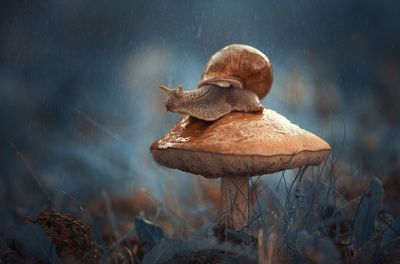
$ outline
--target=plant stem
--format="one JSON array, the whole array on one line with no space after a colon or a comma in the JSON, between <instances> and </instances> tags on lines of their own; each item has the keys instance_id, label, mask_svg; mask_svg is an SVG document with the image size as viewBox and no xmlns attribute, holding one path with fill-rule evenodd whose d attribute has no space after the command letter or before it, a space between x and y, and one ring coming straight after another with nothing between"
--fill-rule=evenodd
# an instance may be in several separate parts
<instances>
[{"instance_id":1,"label":"plant stem","mask_svg":"<svg viewBox=\"0 0 400 264\"><path fill-rule=\"evenodd\" d=\"M248 198L249 190L249 178L241 176L234 176L232 177L222 177L221 182L221 212L223 215L222 225L227 227L232 228L239 230L243 229L248 223L249 209L249 202Z\"/></svg>"}]
</instances>

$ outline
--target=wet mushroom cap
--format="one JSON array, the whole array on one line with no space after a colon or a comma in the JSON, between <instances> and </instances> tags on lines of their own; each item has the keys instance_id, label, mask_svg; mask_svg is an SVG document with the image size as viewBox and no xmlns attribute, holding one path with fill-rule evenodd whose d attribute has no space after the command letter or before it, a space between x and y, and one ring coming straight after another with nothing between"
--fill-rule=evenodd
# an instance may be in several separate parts
<instances>
[{"instance_id":1,"label":"wet mushroom cap","mask_svg":"<svg viewBox=\"0 0 400 264\"><path fill-rule=\"evenodd\" d=\"M329 144L317 136L297 126L281 115L272 110L265 109L257 113L233 112L215 121L209 122L186 116L179 121L168 134L153 143L150 148L155 160L162 165L195 174L199 174L210 178L231 176L255 176L308 165L317 165L326 159L330 150Z\"/></svg>"}]
</instances>

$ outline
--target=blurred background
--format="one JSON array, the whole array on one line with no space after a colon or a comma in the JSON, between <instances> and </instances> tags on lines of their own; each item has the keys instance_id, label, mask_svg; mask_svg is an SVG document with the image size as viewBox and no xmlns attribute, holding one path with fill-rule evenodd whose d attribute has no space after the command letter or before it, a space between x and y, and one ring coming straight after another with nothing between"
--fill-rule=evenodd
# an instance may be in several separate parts
<instances>
[{"instance_id":1,"label":"blurred background","mask_svg":"<svg viewBox=\"0 0 400 264\"><path fill-rule=\"evenodd\" d=\"M268 55L273 65L275 77L271 93L261 101L266 107L274 109L300 126L321 136L333 146L333 155L338 158L337 171L339 177L379 177L385 185L387 210L398 215L400 177L400 5L398 1L294 1L150 1L2 0L0 6L0 189L2 209L11 206L27 214L34 214L48 206L67 211L73 207L96 211L117 196L129 203L132 196L141 193L158 206L166 203L175 204L175 210L209 210L208 204L199 200L217 199L217 180L204 180L199 177L161 167L154 162L149 151L150 144L168 131L179 118L179 114L167 113L162 104L163 95L157 88L159 84L175 87L180 83L188 90L196 87L203 67L212 54L228 44L237 43L252 45ZM148 208L150 203L145 200L144 205L136 210ZM352 187L343 183L343 189ZM207 191L198 192L205 186Z\"/></svg>"}]
</instances>

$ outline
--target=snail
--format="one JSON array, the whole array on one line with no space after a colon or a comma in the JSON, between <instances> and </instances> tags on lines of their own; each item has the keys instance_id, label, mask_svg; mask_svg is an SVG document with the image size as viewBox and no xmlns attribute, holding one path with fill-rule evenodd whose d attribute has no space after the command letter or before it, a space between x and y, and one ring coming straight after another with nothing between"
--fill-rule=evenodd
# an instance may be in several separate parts
<instances>
[{"instance_id":1,"label":"snail","mask_svg":"<svg viewBox=\"0 0 400 264\"><path fill-rule=\"evenodd\" d=\"M167 111L175 112L189 115L203 120L210 121L216 120L225 115L233 111L254 112L260 111L263 107L259 102L269 91L271 87L273 77L271 64L266 56L258 50L247 45L233 44L222 49L213 55L206 65L204 69L197 89L189 91L183 91L183 86L180 85L176 90L163 86L159 86L168 96L165 104Z\"/></svg>"}]
</instances>

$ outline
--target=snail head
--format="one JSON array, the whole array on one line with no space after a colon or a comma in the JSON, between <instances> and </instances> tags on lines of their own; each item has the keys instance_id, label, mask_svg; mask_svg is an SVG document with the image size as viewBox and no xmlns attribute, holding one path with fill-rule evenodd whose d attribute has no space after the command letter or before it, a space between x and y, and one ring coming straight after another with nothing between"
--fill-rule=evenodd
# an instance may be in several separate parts
<instances>
[{"instance_id":1,"label":"snail head","mask_svg":"<svg viewBox=\"0 0 400 264\"><path fill-rule=\"evenodd\" d=\"M159 88L167 94L168 98L164 101L166 108L167 111L175 112L179 110L178 109L182 104L184 92L183 91L183 86L181 85L178 86L178 89L171 89L165 86L160 85Z\"/></svg>"}]
</instances>

